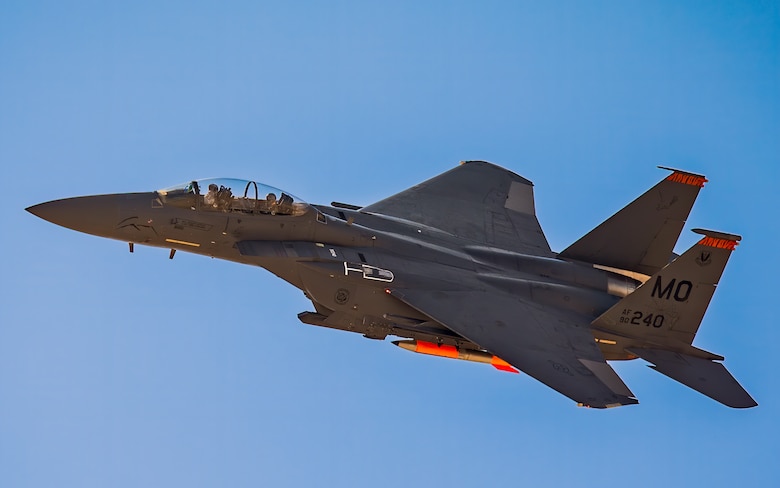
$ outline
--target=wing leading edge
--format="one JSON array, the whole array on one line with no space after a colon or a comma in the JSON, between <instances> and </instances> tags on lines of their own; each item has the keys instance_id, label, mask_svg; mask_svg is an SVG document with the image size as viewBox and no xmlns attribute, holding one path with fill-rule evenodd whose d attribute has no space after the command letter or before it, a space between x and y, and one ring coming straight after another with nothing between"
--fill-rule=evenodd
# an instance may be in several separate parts
<instances>
[{"instance_id":1,"label":"wing leading edge","mask_svg":"<svg viewBox=\"0 0 780 488\"><path fill-rule=\"evenodd\" d=\"M583 406L605 408L638 403L633 394L604 359L594 340L587 321L561 313L541 309L509 295L481 290L467 291L435 292L405 289L396 289L388 291L395 297L571 399Z\"/></svg>"}]
</instances>

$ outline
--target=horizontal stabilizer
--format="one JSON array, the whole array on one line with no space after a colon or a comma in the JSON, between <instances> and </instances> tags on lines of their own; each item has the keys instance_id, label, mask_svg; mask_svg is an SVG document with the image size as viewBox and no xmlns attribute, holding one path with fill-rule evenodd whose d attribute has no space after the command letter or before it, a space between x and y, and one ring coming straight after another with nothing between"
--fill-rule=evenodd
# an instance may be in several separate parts
<instances>
[{"instance_id":1,"label":"horizontal stabilizer","mask_svg":"<svg viewBox=\"0 0 780 488\"><path fill-rule=\"evenodd\" d=\"M748 408L757 406L756 402L728 371L721 363L665 350L636 348L632 348L627 351L653 364L652 368L665 375L721 403L734 408Z\"/></svg>"}]
</instances>

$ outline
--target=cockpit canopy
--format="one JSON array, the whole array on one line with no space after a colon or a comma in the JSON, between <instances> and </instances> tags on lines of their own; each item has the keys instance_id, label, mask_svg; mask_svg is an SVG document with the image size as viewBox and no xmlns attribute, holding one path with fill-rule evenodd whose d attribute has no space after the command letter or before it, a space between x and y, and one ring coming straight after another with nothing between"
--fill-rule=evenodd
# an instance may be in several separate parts
<instances>
[{"instance_id":1,"label":"cockpit canopy","mask_svg":"<svg viewBox=\"0 0 780 488\"><path fill-rule=\"evenodd\" d=\"M235 212L295 216L304 215L311 207L303 201L291 195L276 188L252 181L236 179L216 178L195 180L186 183L157 191L164 204L216 212Z\"/></svg>"}]
</instances>

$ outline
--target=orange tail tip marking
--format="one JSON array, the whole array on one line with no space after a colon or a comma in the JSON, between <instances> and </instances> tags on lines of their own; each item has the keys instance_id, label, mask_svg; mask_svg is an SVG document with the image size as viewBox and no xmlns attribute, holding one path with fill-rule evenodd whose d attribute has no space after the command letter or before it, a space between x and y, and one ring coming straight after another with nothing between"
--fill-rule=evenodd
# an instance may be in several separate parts
<instances>
[{"instance_id":1,"label":"orange tail tip marking","mask_svg":"<svg viewBox=\"0 0 780 488\"><path fill-rule=\"evenodd\" d=\"M711 237L705 237L699 241L698 244L711 247L726 249L731 251L735 250L736 246L739 245L737 241L733 240Z\"/></svg>"},{"instance_id":2,"label":"orange tail tip marking","mask_svg":"<svg viewBox=\"0 0 780 488\"><path fill-rule=\"evenodd\" d=\"M508 363L497 356L493 356L491 360L491 365L497 369L503 371L513 373L519 373L519 371L513 367Z\"/></svg>"},{"instance_id":3,"label":"orange tail tip marking","mask_svg":"<svg viewBox=\"0 0 780 488\"><path fill-rule=\"evenodd\" d=\"M675 172L667 177L666 180L685 184L693 186L704 187L704 184L709 181L705 177L697 175L683 173L679 172Z\"/></svg>"},{"instance_id":4,"label":"orange tail tip marking","mask_svg":"<svg viewBox=\"0 0 780 488\"><path fill-rule=\"evenodd\" d=\"M428 342L421 341L417 341L415 352L425 354L444 357L458 359L459 353L456 347L448 345L440 345Z\"/></svg>"}]
</instances>

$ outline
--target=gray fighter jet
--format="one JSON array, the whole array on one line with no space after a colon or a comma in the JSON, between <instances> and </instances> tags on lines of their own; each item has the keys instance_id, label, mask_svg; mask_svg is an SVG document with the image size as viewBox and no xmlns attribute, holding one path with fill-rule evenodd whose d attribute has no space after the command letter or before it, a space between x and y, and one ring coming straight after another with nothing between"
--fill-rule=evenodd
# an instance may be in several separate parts
<instances>
[{"instance_id":1,"label":"gray fighter jet","mask_svg":"<svg viewBox=\"0 0 780 488\"><path fill-rule=\"evenodd\" d=\"M252 181L221 179L196 180L158 191L68 198L35 205L26 210L46 220L71 229L130 243L169 248L171 258L179 250L262 267L303 291L315 309L297 315L305 323L359 333L370 339L402 338L393 344L414 352L491 364L500 370L526 373L585 407L604 408L639 403L607 361L643 358L661 373L730 407L745 408L758 405L722 365L723 357L695 347L692 342L729 257L741 238L736 235L693 228L702 238L681 256L672 251L701 187L707 181L703 176L673 169L666 178L560 253L552 252L536 217L532 182L507 170L483 161L468 161L449 171L374 204L363 207L333 202L330 206L308 204L286 192Z\"/></svg>"}]
</instances>

